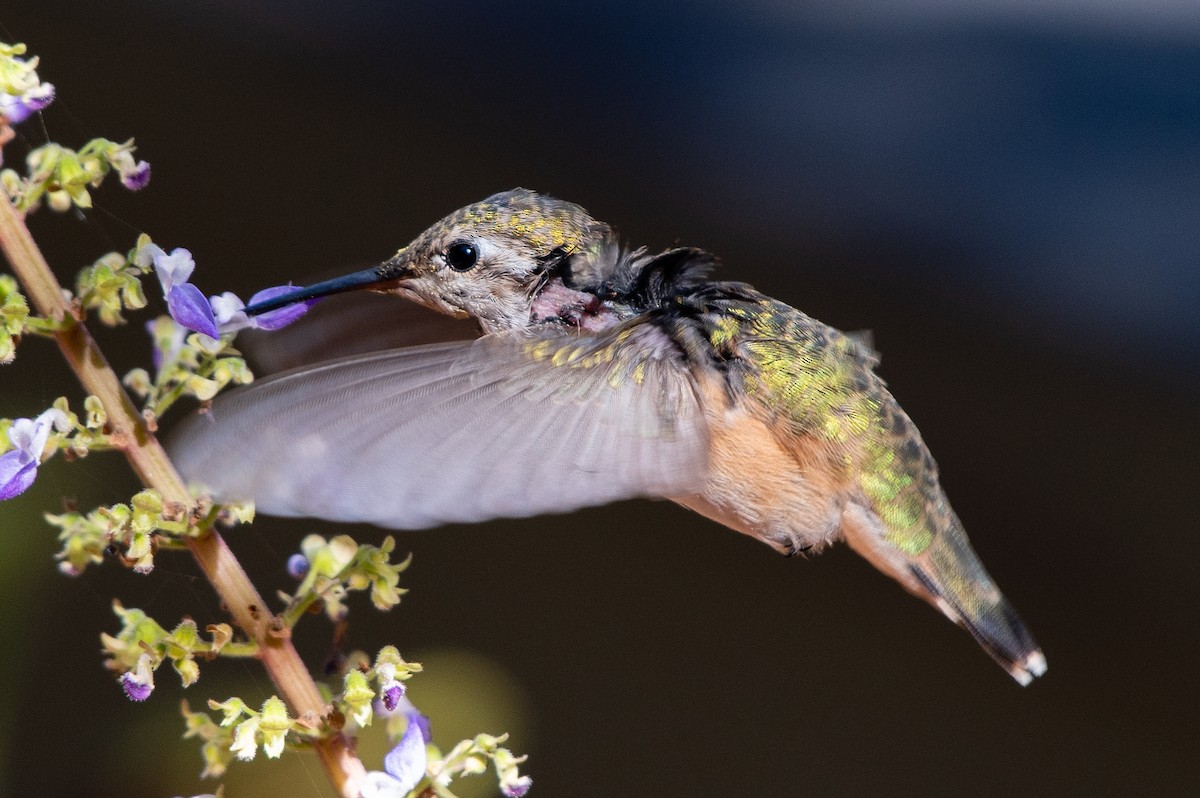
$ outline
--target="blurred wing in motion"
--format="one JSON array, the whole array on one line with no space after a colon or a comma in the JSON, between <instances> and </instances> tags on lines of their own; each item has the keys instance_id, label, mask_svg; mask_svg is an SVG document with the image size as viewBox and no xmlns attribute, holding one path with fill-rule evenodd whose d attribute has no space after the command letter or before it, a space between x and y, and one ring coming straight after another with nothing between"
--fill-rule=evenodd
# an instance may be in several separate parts
<instances>
[{"instance_id":1,"label":"blurred wing in motion","mask_svg":"<svg viewBox=\"0 0 1200 798\"><path fill-rule=\"evenodd\" d=\"M218 398L209 412L186 420L172 438L171 453L185 477L208 488L220 500L252 500L266 514L368 522L391 528L422 528L442 524L559 512L639 496L677 495L697 490L706 470L707 431L693 381L682 354L664 333L650 324L627 323L597 335L488 335L474 341L446 343L352 356L274 376Z\"/></svg>"},{"instance_id":2,"label":"blurred wing in motion","mask_svg":"<svg viewBox=\"0 0 1200 798\"><path fill-rule=\"evenodd\" d=\"M479 336L478 324L471 320L454 318L428 309L412 301L365 291L355 291L328 297L315 304L299 321L283 329L272 331L245 330L238 336L237 347L247 354L256 374L271 374L344 356L439 342L470 340Z\"/></svg>"}]
</instances>

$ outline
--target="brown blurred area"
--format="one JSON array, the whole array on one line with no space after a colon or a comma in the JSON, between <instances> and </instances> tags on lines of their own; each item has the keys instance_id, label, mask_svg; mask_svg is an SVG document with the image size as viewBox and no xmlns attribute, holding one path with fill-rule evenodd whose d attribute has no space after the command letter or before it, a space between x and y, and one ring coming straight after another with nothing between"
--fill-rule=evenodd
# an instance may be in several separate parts
<instances>
[{"instance_id":1,"label":"brown blurred area","mask_svg":"<svg viewBox=\"0 0 1200 798\"><path fill-rule=\"evenodd\" d=\"M1197 249L1200 22L1135 27L1093 16L940 18L895 21L767 3L512 7L472 1L444 9L372 2L181 5L47 1L0 9L0 35L29 45L60 98L45 114L45 131L63 144L133 136L155 173L141 195L105 186L87 217L39 213L30 224L61 279L146 230L164 247L189 247L205 292L239 292L378 262L448 210L517 184L579 202L639 245L697 244L723 257L722 278L745 280L841 329L872 329L891 390L921 428L976 549L1045 648L1049 674L1021 690L962 633L841 547L810 562L788 559L666 502L633 502L555 517L401 534L399 548L414 552L404 604L385 617L356 601L346 645L371 650L390 642L429 668L410 685L442 746L477 731L511 731L539 796L664 795L1187 795L1197 788L1197 558L1195 507L1200 479L1200 272ZM149 703L132 706L101 667L97 633L114 630L113 596L170 624L185 614L205 625L224 616L189 561L164 555L145 578L107 564L73 580L55 572L53 532L40 518L70 496L84 507L126 499L136 486L113 456L78 463L50 462L29 494L0 507L0 795L168 796L205 792L195 744L179 741L178 699L265 698L271 687L254 665L210 664L186 694L166 668ZM265 594L290 587L283 562L311 530L378 541L383 531L264 518L227 536ZM77 387L49 344L29 340L0 372L0 416L31 415ZM283 767L234 765L226 795L328 794L314 760L292 760ZM148 360L149 343L137 322L100 340L121 372ZM297 641L315 664L329 653L330 628L314 617ZM46 135L31 121L9 158ZM382 750L377 740L362 749L373 768Z\"/></svg>"}]
</instances>

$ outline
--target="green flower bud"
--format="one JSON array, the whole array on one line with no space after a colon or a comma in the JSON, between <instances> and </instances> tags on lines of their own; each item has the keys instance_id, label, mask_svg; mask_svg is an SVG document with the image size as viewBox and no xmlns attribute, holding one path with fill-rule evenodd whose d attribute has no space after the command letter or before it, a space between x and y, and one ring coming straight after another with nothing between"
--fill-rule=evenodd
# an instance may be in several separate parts
<instances>
[{"instance_id":1,"label":"green flower bud","mask_svg":"<svg viewBox=\"0 0 1200 798\"><path fill-rule=\"evenodd\" d=\"M211 700L207 703L211 709L222 711L224 717L221 722L221 726L229 726L236 722L243 715L248 715L252 716L255 714L240 698L232 697L223 702L218 702Z\"/></svg>"},{"instance_id":2,"label":"green flower bud","mask_svg":"<svg viewBox=\"0 0 1200 798\"><path fill-rule=\"evenodd\" d=\"M369 687L366 675L357 669L346 673L342 700L347 706L355 722L361 727L369 725L373 716L372 709L372 702L375 696L374 691Z\"/></svg>"},{"instance_id":3,"label":"green flower bud","mask_svg":"<svg viewBox=\"0 0 1200 798\"><path fill-rule=\"evenodd\" d=\"M291 721L288 716L286 705L279 697L272 696L265 701L262 708L259 726L263 736L263 745L264 751L269 758L278 758L282 752L284 746L286 734L291 729Z\"/></svg>"},{"instance_id":4,"label":"green flower bud","mask_svg":"<svg viewBox=\"0 0 1200 798\"><path fill-rule=\"evenodd\" d=\"M172 660L172 665L181 678L182 686L186 688L195 683L199 678L199 666L190 655L185 657Z\"/></svg>"}]
</instances>

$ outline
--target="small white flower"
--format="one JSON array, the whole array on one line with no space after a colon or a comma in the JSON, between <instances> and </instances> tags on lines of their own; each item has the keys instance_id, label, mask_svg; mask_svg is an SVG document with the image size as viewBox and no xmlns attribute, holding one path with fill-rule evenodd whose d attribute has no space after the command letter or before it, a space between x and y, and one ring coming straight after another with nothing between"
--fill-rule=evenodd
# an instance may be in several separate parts
<instances>
[{"instance_id":1,"label":"small white flower","mask_svg":"<svg viewBox=\"0 0 1200 798\"><path fill-rule=\"evenodd\" d=\"M234 741L230 747L230 751L236 755L239 760L248 761L254 759L257 750L256 737L260 720L257 716L246 719L236 727Z\"/></svg>"}]
</instances>

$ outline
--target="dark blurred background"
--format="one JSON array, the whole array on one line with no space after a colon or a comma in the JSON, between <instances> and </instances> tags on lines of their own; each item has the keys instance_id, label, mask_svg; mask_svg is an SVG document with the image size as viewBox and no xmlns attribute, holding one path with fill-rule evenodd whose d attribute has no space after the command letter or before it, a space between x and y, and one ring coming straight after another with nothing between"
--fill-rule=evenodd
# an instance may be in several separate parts
<instances>
[{"instance_id":1,"label":"dark blurred background","mask_svg":"<svg viewBox=\"0 0 1200 798\"><path fill-rule=\"evenodd\" d=\"M346 645L374 649L390 641L429 669L410 686L443 746L478 730L509 731L540 796L661 795L1193 795L1197 787L1197 498L1200 390L1200 7L1183 3L843 0L836 2L529 4L474 2L106 3L41 0L0 10L4 37L28 43L61 98L43 116L50 136L73 147L93 136L135 137L155 176L141 195L106 186L86 218L39 213L31 224L61 278L147 230L162 246L191 248L205 292L241 292L379 261L451 209L518 184L579 202L635 243L700 245L724 257L723 277L745 280L841 329L873 329L885 377L940 461L945 486L985 562L1045 646L1049 675L1020 689L960 631L841 547L811 562L789 560L668 503L636 502L554 517L402 535L400 548L415 553L404 604L386 617L357 601ZM185 613L206 624L224 616L187 559L164 556L146 578L107 564L73 580L55 573L53 532L39 517L72 496L84 507L125 499L136 487L116 458L96 456L80 464L48 463L32 492L0 509L0 795L166 796L204 792L195 744L178 742L180 686L165 668L147 705L130 705L101 667L96 634L115 630L112 596L170 623ZM380 530L266 520L228 535L265 594L290 587L282 562L310 530L379 540ZM0 415L33 415L60 394L82 397L49 344L29 340L0 375ZM226 795L327 795L316 762L291 755L289 767L233 766ZM258 701L271 690L257 667L211 664L186 696L194 707L235 693ZM101 337L121 371L147 361L148 343L138 323ZM313 663L329 649L330 628L318 617L300 635ZM368 766L378 767L382 741L363 741ZM22 127L30 145L45 137L34 121Z\"/></svg>"}]
</instances>

